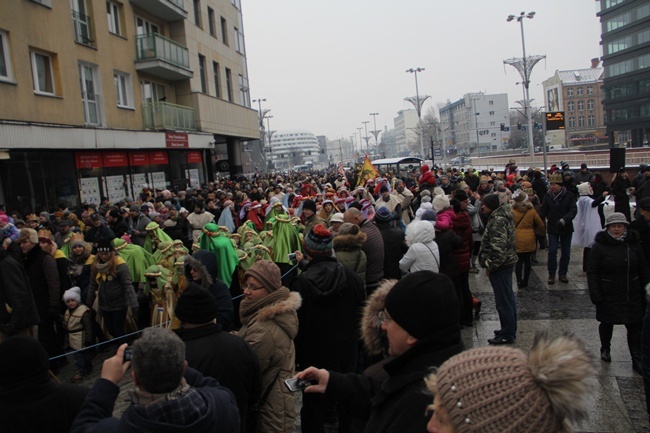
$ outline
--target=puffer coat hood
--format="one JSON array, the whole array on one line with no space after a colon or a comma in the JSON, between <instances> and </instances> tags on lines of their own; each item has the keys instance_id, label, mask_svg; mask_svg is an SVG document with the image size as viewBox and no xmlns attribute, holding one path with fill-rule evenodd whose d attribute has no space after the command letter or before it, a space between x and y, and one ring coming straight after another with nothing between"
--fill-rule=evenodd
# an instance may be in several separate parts
<instances>
[{"instance_id":1,"label":"puffer coat hood","mask_svg":"<svg viewBox=\"0 0 650 433\"><path fill-rule=\"evenodd\" d=\"M367 237L364 232L359 231L356 235L351 233L345 234L340 234L334 237L333 242L333 246L335 251L355 251L361 248L366 241Z\"/></svg>"},{"instance_id":2,"label":"puffer coat hood","mask_svg":"<svg viewBox=\"0 0 650 433\"><path fill-rule=\"evenodd\" d=\"M212 285L214 281L214 276L217 272L216 269L216 258L213 253L205 250L196 251L192 256L186 255L184 263L185 263L184 267L185 275L188 279L188 281L192 281L192 277L190 273L191 268L199 272L201 280L200 286L209 289ZM208 269L212 268L212 272Z\"/></svg>"},{"instance_id":3,"label":"puffer coat hood","mask_svg":"<svg viewBox=\"0 0 650 433\"><path fill-rule=\"evenodd\" d=\"M405 239L408 246L412 245L416 243L422 243L427 244L435 239L435 232L434 225L429 221L413 221L408 225Z\"/></svg>"},{"instance_id":4,"label":"puffer coat hood","mask_svg":"<svg viewBox=\"0 0 650 433\"><path fill-rule=\"evenodd\" d=\"M309 272L303 272L301 275L301 281L303 288L302 294L306 297L318 301L326 302L335 296L347 287L348 282L345 270L342 264L338 263L334 257L317 257L309 262L308 267Z\"/></svg>"}]
</instances>

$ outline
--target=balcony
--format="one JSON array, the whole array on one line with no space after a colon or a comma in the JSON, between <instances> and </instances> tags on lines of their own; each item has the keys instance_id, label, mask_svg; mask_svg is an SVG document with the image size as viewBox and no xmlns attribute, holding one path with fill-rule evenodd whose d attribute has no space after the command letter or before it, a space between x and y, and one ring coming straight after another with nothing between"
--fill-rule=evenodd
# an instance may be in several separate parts
<instances>
[{"instance_id":1,"label":"balcony","mask_svg":"<svg viewBox=\"0 0 650 433\"><path fill-rule=\"evenodd\" d=\"M184 0L130 0L132 4L143 10L147 11L148 13L168 22L187 19L188 14L184 7Z\"/></svg>"},{"instance_id":2,"label":"balcony","mask_svg":"<svg viewBox=\"0 0 650 433\"><path fill-rule=\"evenodd\" d=\"M136 53L137 57L135 66L136 70L148 73L167 80L173 81L189 79L193 77L193 73L189 67L189 54L187 48L157 33L136 36Z\"/></svg>"},{"instance_id":3,"label":"balcony","mask_svg":"<svg viewBox=\"0 0 650 433\"><path fill-rule=\"evenodd\" d=\"M196 131L195 120L195 113L193 108L183 106L160 101L158 102L145 103L142 105L143 111L143 118L144 128L150 130L173 130Z\"/></svg>"},{"instance_id":4,"label":"balcony","mask_svg":"<svg viewBox=\"0 0 650 433\"><path fill-rule=\"evenodd\" d=\"M74 33L74 38L77 43L89 46L94 47L95 44L92 38L91 25L91 20L89 16L80 13L72 10L72 17Z\"/></svg>"}]
</instances>

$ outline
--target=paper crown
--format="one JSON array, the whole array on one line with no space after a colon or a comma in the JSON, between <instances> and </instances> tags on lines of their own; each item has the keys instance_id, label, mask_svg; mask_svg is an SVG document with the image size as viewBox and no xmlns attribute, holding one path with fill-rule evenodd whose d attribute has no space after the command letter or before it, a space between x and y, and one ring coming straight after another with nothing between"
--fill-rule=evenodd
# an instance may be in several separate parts
<instances>
[{"instance_id":1,"label":"paper crown","mask_svg":"<svg viewBox=\"0 0 650 433\"><path fill-rule=\"evenodd\" d=\"M561 174L559 173L554 173L549 176L549 181L550 183L561 184L563 183L563 178Z\"/></svg>"}]
</instances>

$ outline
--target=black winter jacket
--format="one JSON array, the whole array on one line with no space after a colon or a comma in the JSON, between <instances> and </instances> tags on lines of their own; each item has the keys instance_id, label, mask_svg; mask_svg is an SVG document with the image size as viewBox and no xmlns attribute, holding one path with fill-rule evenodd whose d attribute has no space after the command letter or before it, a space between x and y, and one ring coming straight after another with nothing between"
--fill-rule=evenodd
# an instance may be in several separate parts
<instances>
[{"instance_id":1,"label":"black winter jacket","mask_svg":"<svg viewBox=\"0 0 650 433\"><path fill-rule=\"evenodd\" d=\"M36 305L37 309L42 313L49 309L58 308L60 307L61 300L59 276L56 262L54 257L42 250L39 245L35 245L28 253L23 256L24 260L23 264L25 269Z\"/></svg>"},{"instance_id":2,"label":"black winter jacket","mask_svg":"<svg viewBox=\"0 0 650 433\"><path fill-rule=\"evenodd\" d=\"M31 290L29 285L28 278L22 266L11 256L5 251L0 248L0 305L11 307L13 313L9 313L6 308L0 308L0 331L4 332L11 335L22 329L36 325L39 321L39 317Z\"/></svg>"},{"instance_id":3,"label":"black winter jacket","mask_svg":"<svg viewBox=\"0 0 650 433\"><path fill-rule=\"evenodd\" d=\"M599 232L596 236L594 245L589 255L587 275L588 285L591 300L596 306L596 319L600 322L612 324L619 324L642 323L645 311L645 286L650 280L650 271L641 248L639 234L633 230L628 230L625 240L621 242L614 239L605 231Z\"/></svg>"},{"instance_id":4,"label":"black winter jacket","mask_svg":"<svg viewBox=\"0 0 650 433\"><path fill-rule=\"evenodd\" d=\"M391 224L385 223L376 223L383 240L384 246L384 278L389 279L401 279L401 271L399 268L399 262L409 248L404 242L405 236L402 230L393 226L391 221Z\"/></svg>"},{"instance_id":5,"label":"black winter jacket","mask_svg":"<svg viewBox=\"0 0 650 433\"><path fill-rule=\"evenodd\" d=\"M549 191L545 196L542 202L540 213L540 217L543 221L546 219L547 232L551 234L564 234L573 233L574 230L572 222L577 213L577 208L575 196L566 189L564 195L556 202L553 198L553 194ZM560 219L564 220L564 225L559 228L557 223Z\"/></svg>"}]
</instances>

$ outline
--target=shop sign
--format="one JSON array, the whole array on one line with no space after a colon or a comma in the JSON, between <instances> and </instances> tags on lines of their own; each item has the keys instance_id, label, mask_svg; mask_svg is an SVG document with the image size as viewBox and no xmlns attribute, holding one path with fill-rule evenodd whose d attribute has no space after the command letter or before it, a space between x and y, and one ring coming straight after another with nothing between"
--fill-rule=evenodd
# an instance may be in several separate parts
<instances>
[{"instance_id":1,"label":"shop sign","mask_svg":"<svg viewBox=\"0 0 650 433\"><path fill-rule=\"evenodd\" d=\"M167 164L169 163L168 159L168 155L166 151L151 151L149 154L150 163L151 165L160 164Z\"/></svg>"},{"instance_id":2,"label":"shop sign","mask_svg":"<svg viewBox=\"0 0 650 433\"><path fill-rule=\"evenodd\" d=\"M202 152L200 151L188 151L187 154L187 162L190 163L201 163L202 161Z\"/></svg>"},{"instance_id":3,"label":"shop sign","mask_svg":"<svg viewBox=\"0 0 650 433\"><path fill-rule=\"evenodd\" d=\"M128 158L126 152L103 152L103 159L104 167L124 167L128 166Z\"/></svg>"},{"instance_id":4,"label":"shop sign","mask_svg":"<svg viewBox=\"0 0 650 433\"><path fill-rule=\"evenodd\" d=\"M129 153L129 162L131 166L144 166L149 165L149 152L145 151L133 151Z\"/></svg>"},{"instance_id":5,"label":"shop sign","mask_svg":"<svg viewBox=\"0 0 650 433\"><path fill-rule=\"evenodd\" d=\"M79 169L89 169L100 168L103 166L102 155L100 152L75 152L76 168Z\"/></svg>"},{"instance_id":6,"label":"shop sign","mask_svg":"<svg viewBox=\"0 0 650 433\"><path fill-rule=\"evenodd\" d=\"M188 133L167 132L165 134L166 148L188 148L189 144Z\"/></svg>"}]
</instances>

